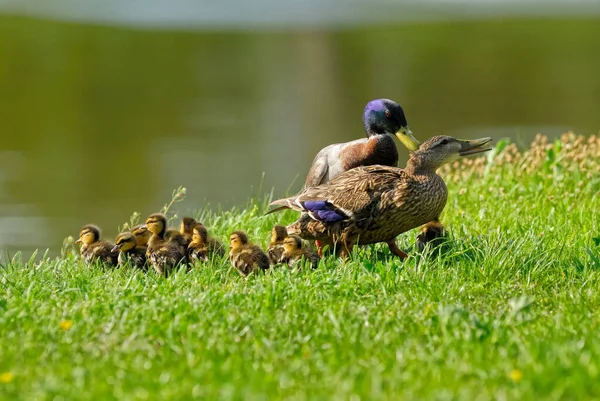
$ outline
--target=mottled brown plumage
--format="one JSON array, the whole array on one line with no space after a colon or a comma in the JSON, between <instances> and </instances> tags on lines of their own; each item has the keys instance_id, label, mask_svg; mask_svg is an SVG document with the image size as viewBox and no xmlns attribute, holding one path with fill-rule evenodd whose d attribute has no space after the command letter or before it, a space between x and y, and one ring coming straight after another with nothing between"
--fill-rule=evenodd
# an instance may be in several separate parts
<instances>
[{"instance_id":1,"label":"mottled brown plumage","mask_svg":"<svg viewBox=\"0 0 600 401\"><path fill-rule=\"evenodd\" d=\"M308 260L313 269L317 268L320 258L316 253L304 246L300 237L295 235L292 235L285 238L283 242L284 251L280 260L281 263L287 264L290 268L299 267L301 266L304 260Z\"/></svg>"},{"instance_id":2,"label":"mottled brown plumage","mask_svg":"<svg viewBox=\"0 0 600 401\"><path fill-rule=\"evenodd\" d=\"M286 227L281 225L277 225L272 228L271 234L271 238L270 243L267 249L267 254L271 265L275 265L279 263L282 255L284 251L283 242L288 235Z\"/></svg>"},{"instance_id":3,"label":"mottled brown plumage","mask_svg":"<svg viewBox=\"0 0 600 401\"><path fill-rule=\"evenodd\" d=\"M136 238L132 232L124 232L117 235L115 239L115 245L112 250L112 252L118 252L118 262L119 266L127 265L138 268L142 270L147 270L146 259L146 246L137 245Z\"/></svg>"},{"instance_id":4,"label":"mottled brown plumage","mask_svg":"<svg viewBox=\"0 0 600 401\"><path fill-rule=\"evenodd\" d=\"M214 255L221 257L225 256L225 249L221 243L216 239L210 236L206 227L200 223L196 223L192 230L192 240L188 247L188 256L190 260L207 261Z\"/></svg>"},{"instance_id":5,"label":"mottled brown plumage","mask_svg":"<svg viewBox=\"0 0 600 401\"><path fill-rule=\"evenodd\" d=\"M242 275L249 275L250 273L257 272L261 270L265 270L269 268L269 260L267 256L260 247L249 242L247 235L242 231L234 231L230 237L230 248L229 257L232 264Z\"/></svg>"},{"instance_id":6,"label":"mottled brown plumage","mask_svg":"<svg viewBox=\"0 0 600 401\"><path fill-rule=\"evenodd\" d=\"M397 235L438 218L446 203L447 191L444 181L436 173L437 168L462 156L490 150L482 147L492 139L486 138L477 140L465 141L446 136L437 136L422 144L418 151L412 153L405 169L379 165L359 167L348 171L331 180L328 184L307 188L297 196L274 201L272 205L290 208L304 213L299 220L287 227L288 233L298 235L303 238L341 244L343 256L347 256L353 246L381 242L388 243L392 252L401 257L407 255L398 249L394 241ZM315 223L306 220L311 218Z\"/></svg>"},{"instance_id":7,"label":"mottled brown plumage","mask_svg":"<svg viewBox=\"0 0 600 401\"><path fill-rule=\"evenodd\" d=\"M84 260L89 264L93 264L97 262L101 262L110 266L116 266L118 262L118 255L112 252L113 244L107 241L100 239L101 235L100 227L90 224L84 226L80 231L79 239L75 242L82 244L80 251L80 253Z\"/></svg>"}]
</instances>

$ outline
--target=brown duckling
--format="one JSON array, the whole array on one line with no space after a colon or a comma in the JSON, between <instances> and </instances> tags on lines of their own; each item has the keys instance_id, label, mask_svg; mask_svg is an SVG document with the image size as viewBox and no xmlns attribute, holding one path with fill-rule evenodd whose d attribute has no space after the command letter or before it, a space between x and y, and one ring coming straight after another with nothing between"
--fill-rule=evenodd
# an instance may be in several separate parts
<instances>
[{"instance_id":1,"label":"brown duckling","mask_svg":"<svg viewBox=\"0 0 600 401\"><path fill-rule=\"evenodd\" d=\"M112 249L112 253L119 251L118 256L118 263L120 267L128 263L133 267L136 267L146 271L146 254L147 246L137 245L137 240L134 234L130 232L124 232L119 234L118 234L115 240L115 245Z\"/></svg>"},{"instance_id":2,"label":"brown duckling","mask_svg":"<svg viewBox=\"0 0 600 401\"><path fill-rule=\"evenodd\" d=\"M272 228L271 234L271 240L269 245L267 249L267 254L271 265L275 265L279 263L282 255L284 251L283 243L288 234L285 226L277 225Z\"/></svg>"},{"instance_id":3,"label":"brown duckling","mask_svg":"<svg viewBox=\"0 0 600 401\"><path fill-rule=\"evenodd\" d=\"M160 214L153 214L146 219L145 225L152 234L152 236L149 241L146 256L152 266L158 273L167 275L174 267L181 263L187 263L187 249L182 245L181 241L177 240L176 235L182 236L180 233L174 230L166 230L166 219L164 215Z\"/></svg>"},{"instance_id":4,"label":"brown duckling","mask_svg":"<svg viewBox=\"0 0 600 401\"><path fill-rule=\"evenodd\" d=\"M259 246L249 243L247 234L242 231L234 231L230 237L230 247L229 257L232 264L243 275L248 275L253 272L256 272L260 270L265 270L269 268L269 260L267 256Z\"/></svg>"},{"instance_id":5,"label":"brown duckling","mask_svg":"<svg viewBox=\"0 0 600 401\"><path fill-rule=\"evenodd\" d=\"M295 267L296 265L301 264L304 259L310 261L311 267L316 270L320 261L320 257L313 251L303 246L303 243L301 238L295 235L291 235L286 237L283 242L284 251L281 258L281 262L286 264L291 268Z\"/></svg>"},{"instance_id":6,"label":"brown duckling","mask_svg":"<svg viewBox=\"0 0 600 401\"><path fill-rule=\"evenodd\" d=\"M207 228L200 223L196 223L192 230L192 240L188 247L188 258L195 260L206 261L213 255L217 255L222 258L225 254L225 250L222 244L217 240L209 236Z\"/></svg>"},{"instance_id":7,"label":"brown duckling","mask_svg":"<svg viewBox=\"0 0 600 401\"><path fill-rule=\"evenodd\" d=\"M181 222L179 232L186 240L189 247L189 243L191 243L192 239L193 229L196 224L199 224L199 222L193 218L189 217L184 217Z\"/></svg>"},{"instance_id":8,"label":"brown duckling","mask_svg":"<svg viewBox=\"0 0 600 401\"><path fill-rule=\"evenodd\" d=\"M431 244L432 247L436 247L440 245L445 239L446 233L444 226L438 220L434 220L422 226L422 227L420 232L416 239L416 245L419 252L422 252L425 248L427 244Z\"/></svg>"},{"instance_id":9,"label":"brown duckling","mask_svg":"<svg viewBox=\"0 0 600 401\"><path fill-rule=\"evenodd\" d=\"M75 242L82 244L80 251L81 255L88 264L92 264L98 261L111 266L116 266L118 262L118 255L112 252L113 244L108 241L100 240L101 232L98 226L90 224L85 226L80 230L79 239Z\"/></svg>"},{"instance_id":10,"label":"brown duckling","mask_svg":"<svg viewBox=\"0 0 600 401\"><path fill-rule=\"evenodd\" d=\"M192 236L193 232L193 229L199 222L193 218L189 217L184 217L181 222L180 227L180 233L183 234L188 234L186 235Z\"/></svg>"},{"instance_id":11,"label":"brown duckling","mask_svg":"<svg viewBox=\"0 0 600 401\"><path fill-rule=\"evenodd\" d=\"M135 238L137 247L138 246L142 246L147 247L147 245L152 234L145 225L135 225L131 230L131 232Z\"/></svg>"}]
</instances>

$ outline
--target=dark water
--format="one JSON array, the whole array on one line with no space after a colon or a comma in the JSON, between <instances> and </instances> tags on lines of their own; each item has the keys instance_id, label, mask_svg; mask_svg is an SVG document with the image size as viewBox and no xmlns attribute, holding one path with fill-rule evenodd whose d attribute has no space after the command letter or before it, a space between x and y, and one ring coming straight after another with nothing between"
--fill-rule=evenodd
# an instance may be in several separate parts
<instances>
[{"instance_id":1,"label":"dark water","mask_svg":"<svg viewBox=\"0 0 600 401\"><path fill-rule=\"evenodd\" d=\"M81 224L98 222L110 237L134 210L149 215L169 200L172 190L181 184L188 188L187 200L177 207L183 213L203 208L205 204L229 206L244 203L261 185L265 193L273 187L279 196L296 180L290 190L297 190L316 152L329 143L363 137L361 114L366 101L387 96L403 104L411 127L419 140L442 133L465 137L483 136L508 137L526 145L538 131L553 136L570 129L583 134L597 133L600 127L600 19L503 19L459 22L397 23L330 30L314 29L213 32L156 31L45 21L4 15L0 23L0 249L30 251L39 247L57 253L64 236L76 235Z\"/></svg>"}]
</instances>

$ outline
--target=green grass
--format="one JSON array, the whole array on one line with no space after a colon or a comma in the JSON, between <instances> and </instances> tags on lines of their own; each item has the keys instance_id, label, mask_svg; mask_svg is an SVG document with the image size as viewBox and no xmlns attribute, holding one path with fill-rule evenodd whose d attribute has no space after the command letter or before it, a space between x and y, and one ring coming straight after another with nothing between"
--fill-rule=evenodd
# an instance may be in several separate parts
<instances>
[{"instance_id":1,"label":"green grass","mask_svg":"<svg viewBox=\"0 0 600 401\"><path fill-rule=\"evenodd\" d=\"M35 400L66 399L215 399L268 400L274 399L323 400L430 399L441 400L534 399L567 400L600 398L600 199L599 152L585 148L570 153L558 142L524 154L519 161L507 162L505 149L485 164L453 166L446 174L450 195L442 220L449 226L450 238L444 255L430 250L419 256L412 249L415 231L400 236L400 245L412 254L404 263L391 256L385 246L359 248L348 264L329 256L316 271L272 270L266 274L242 278L224 260L164 279L152 274L87 267L74 257L36 262L14 260L0 268L0 398ZM222 240L234 229L245 229L254 240L265 246L271 225L296 218L293 212L261 217L267 205L262 200L243 209L199 215ZM583 152L590 163L573 160Z\"/></svg>"}]
</instances>

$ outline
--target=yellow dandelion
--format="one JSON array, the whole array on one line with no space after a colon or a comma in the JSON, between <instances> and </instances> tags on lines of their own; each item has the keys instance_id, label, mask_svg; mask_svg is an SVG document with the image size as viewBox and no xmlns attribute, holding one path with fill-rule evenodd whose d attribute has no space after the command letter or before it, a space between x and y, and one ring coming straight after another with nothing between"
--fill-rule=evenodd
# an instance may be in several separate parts
<instances>
[{"instance_id":1,"label":"yellow dandelion","mask_svg":"<svg viewBox=\"0 0 600 401\"><path fill-rule=\"evenodd\" d=\"M518 383L516 382L520 382L523 378L523 374L522 371L518 369L515 369L510 372L509 376L512 381Z\"/></svg>"},{"instance_id":2,"label":"yellow dandelion","mask_svg":"<svg viewBox=\"0 0 600 401\"><path fill-rule=\"evenodd\" d=\"M61 322L60 322L59 326L62 330L66 331L70 329L72 327L73 323L71 320L65 320Z\"/></svg>"},{"instance_id":3,"label":"yellow dandelion","mask_svg":"<svg viewBox=\"0 0 600 401\"><path fill-rule=\"evenodd\" d=\"M424 312L424 315L426 318L431 310L431 304L427 304Z\"/></svg>"},{"instance_id":4,"label":"yellow dandelion","mask_svg":"<svg viewBox=\"0 0 600 401\"><path fill-rule=\"evenodd\" d=\"M0 383L8 383L12 382L14 378L14 374L11 372L2 372L4 373L0 373Z\"/></svg>"}]
</instances>

